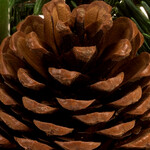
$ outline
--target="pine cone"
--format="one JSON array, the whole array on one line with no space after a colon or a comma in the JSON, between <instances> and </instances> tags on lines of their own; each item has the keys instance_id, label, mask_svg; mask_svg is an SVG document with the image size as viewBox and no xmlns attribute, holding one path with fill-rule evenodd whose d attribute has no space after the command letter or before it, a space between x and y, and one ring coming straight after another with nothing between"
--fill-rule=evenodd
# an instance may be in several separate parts
<instances>
[{"instance_id":1,"label":"pine cone","mask_svg":"<svg viewBox=\"0 0 150 150\"><path fill-rule=\"evenodd\" d=\"M91 150L96 149L100 150L119 149L150 149L150 127L149 123L150 117L150 56L146 51L137 56L137 52L143 43L144 39L142 35L134 23L129 18L121 17L113 21L111 17L111 6L102 1L97 1L79 6L71 12L69 7L65 4L64 0L53 0L43 6L44 19L37 16L29 16L17 26L17 32L2 41L0 55L0 72L1 74L0 83L0 148L18 149L45 150L55 149L56 150L62 149L69 150Z\"/></svg>"}]
</instances>

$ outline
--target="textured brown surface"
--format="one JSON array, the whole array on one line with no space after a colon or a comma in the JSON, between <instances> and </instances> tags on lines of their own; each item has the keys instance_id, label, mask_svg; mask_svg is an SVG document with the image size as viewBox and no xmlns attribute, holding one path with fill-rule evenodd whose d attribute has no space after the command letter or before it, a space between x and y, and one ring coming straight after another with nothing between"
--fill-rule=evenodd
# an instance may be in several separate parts
<instances>
[{"instance_id":1,"label":"textured brown surface","mask_svg":"<svg viewBox=\"0 0 150 150\"><path fill-rule=\"evenodd\" d=\"M144 100L138 105L134 108L133 106L133 109L126 113L133 115L141 115L145 113L145 112L149 110L150 106L150 96L146 96L148 97L144 98Z\"/></svg>"},{"instance_id":2,"label":"textured brown surface","mask_svg":"<svg viewBox=\"0 0 150 150\"><path fill-rule=\"evenodd\" d=\"M17 131L22 131L23 132L31 130L24 124L16 119L12 116L8 114L1 111L0 112L0 119L10 128Z\"/></svg>"},{"instance_id":3,"label":"textured brown surface","mask_svg":"<svg viewBox=\"0 0 150 150\"><path fill-rule=\"evenodd\" d=\"M11 142L1 135L0 136L0 146L4 148L15 148L15 144L14 146Z\"/></svg>"},{"instance_id":4,"label":"textured brown surface","mask_svg":"<svg viewBox=\"0 0 150 150\"><path fill-rule=\"evenodd\" d=\"M132 104L136 102L140 99L142 95L142 91L141 87L137 87L134 91L132 91L120 99L110 103L110 105L113 105L117 107L124 107Z\"/></svg>"},{"instance_id":5,"label":"textured brown surface","mask_svg":"<svg viewBox=\"0 0 150 150\"><path fill-rule=\"evenodd\" d=\"M42 83L38 83L40 82L36 81L33 79L32 78L29 73L28 70L26 70L22 68L20 68L17 73L18 78L20 82L20 84L21 82L23 86L27 88L35 90L39 90L45 87L46 86Z\"/></svg>"},{"instance_id":6,"label":"textured brown surface","mask_svg":"<svg viewBox=\"0 0 150 150\"><path fill-rule=\"evenodd\" d=\"M139 137L132 141L121 146L123 148L131 148L129 149L133 148L138 149L140 148L143 149L149 149L150 147L150 143L149 145L150 141L150 133L145 133L145 134Z\"/></svg>"},{"instance_id":7,"label":"textured brown surface","mask_svg":"<svg viewBox=\"0 0 150 150\"><path fill-rule=\"evenodd\" d=\"M58 108L51 107L47 105L39 103L34 100L31 99L27 97L23 97L22 99L24 107L29 110L35 113L40 114L50 114L56 111L57 109Z\"/></svg>"},{"instance_id":8,"label":"textured brown surface","mask_svg":"<svg viewBox=\"0 0 150 150\"><path fill-rule=\"evenodd\" d=\"M94 125L102 122L106 122L110 120L114 113L114 111L112 112L96 112L88 114L82 115L75 115L74 117L79 120L85 123L90 125Z\"/></svg>"},{"instance_id":9,"label":"textured brown surface","mask_svg":"<svg viewBox=\"0 0 150 150\"><path fill-rule=\"evenodd\" d=\"M91 88L96 90L110 92L117 88L118 86L119 88L119 86L123 81L124 77L124 73L123 72L121 73L116 76L105 81L101 81L93 84L90 86Z\"/></svg>"},{"instance_id":10,"label":"textured brown surface","mask_svg":"<svg viewBox=\"0 0 150 150\"><path fill-rule=\"evenodd\" d=\"M81 100L67 99L63 99L57 98L57 100L62 107L69 110L75 111L84 109L91 105L95 100Z\"/></svg>"},{"instance_id":11,"label":"textured brown surface","mask_svg":"<svg viewBox=\"0 0 150 150\"><path fill-rule=\"evenodd\" d=\"M34 140L23 138L16 138L15 136L15 140L19 143L18 144L25 149L39 150L43 150L41 149L46 150L52 150L53 148L47 145Z\"/></svg>"},{"instance_id":12,"label":"textured brown surface","mask_svg":"<svg viewBox=\"0 0 150 150\"><path fill-rule=\"evenodd\" d=\"M4 88L2 84L1 86L0 91L0 100L3 104L8 105L16 105L17 104L15 100L10 96L8 92L7 93L5 86Z\"/></svg>"},{"instance_id":13,"label":"textured brown surface","mask_svg":"<svg viewBox=\"0 0 150 150\"><path fill-rule=\"evenodd\" d=\"M50 123L38 121L36 120L34 120L34 124L41 130L45 132L47 135L55 135L62 136L70 133L74 130L71 128L64 127Z\"/></svg>"},{"instance_id":14,"label":"textured brown surface","mask_svg":"<svg viewBox=\"0 0 150 150\"><path fill-rule=\"evenodd\" d=\"M135 125L135 121L130 121L132 122L122 123L120 124L110 128L98 131L96 132L99 134L103 134L114 137L120 137L127 132L132 129Z\"/></svg>"},{"instance_id":15,"label":"textured brown surface","mask_svg":"<svg viewBox=\"0 0 150 150\"><path fill-rule=\"evenodd\" d=\"M88 150L92 150L98 147L98 145L99 147L101 143L95 142L90 142L76 141L63 142L55 141L56 144L60 145L63 149L68 150L72 149L73 150L78 150L76 149L81 150L86 150L84 149Z\"/></svg>"},{"instance_id":16,"label":"textured brown surface","mask_svg":"<svg viewBox=\"0 0 150 150\"><path fill-rule=\"evenodd\" d=\"M43 6L43 10L44 19L33 15L28 17L17 26L17 32L11 36L4 39L0 47L0 149L7 148L13 149L48 150L54 149L55 150L106 150L129 149L150 149L150 124L150 53L144 52L138 55L136 53L143 43L144 39L134 22L128 18L122 17L112 20L111 13L112 7L102 1L95 1L90 4L81 5L77 7L71 12L69 6L65 4L64 0L53 0Z\"/></svg>"},{"instance_id":17,"label":"textured brown surface","mask_svg":"<svg viewBox=\"0 0 150 150\"><path fill-rule=\"evenodd\" d=\"M81 74L81 73L74 71L70 71L63 69L49 68L49 72L52 76L53 77L62 84L68 86L72 85L74 81L78 79Z\"/></svg>"}]
</instances>

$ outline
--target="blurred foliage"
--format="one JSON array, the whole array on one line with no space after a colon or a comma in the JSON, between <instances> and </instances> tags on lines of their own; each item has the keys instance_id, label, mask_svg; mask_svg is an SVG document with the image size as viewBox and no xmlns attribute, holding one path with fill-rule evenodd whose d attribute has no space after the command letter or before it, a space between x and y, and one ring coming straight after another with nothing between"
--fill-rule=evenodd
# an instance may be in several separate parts
<instances>
[{"instance_id":1,"label":"blurred foliage","mask_svg":"<svg viewBox=\"0 0 150 150\"><path fill-rule=\"evenodd\" d=\"M31 1L27 0L9 0L9 4L10 16L10 34L14 33L16 30L16 25L27 16L33 14L34 7L35 3L35 0L29 0Z\"/></svg>"},{"instance_id":2,"label":"blurred foliage","mask_svg":"<svg viewBox=\"0 0 150 150\"><path fill-rule=\"evenodd\" d=\"M34 15L38 15L42 13L41 10L42 12L42 6L46 3L50 1L51 0L36 0L34 8L34 13L33 11Z\"/></svg>"},{"instance_id":3,"label":"blurred foliage","mask_svg":"<svg viewBox=\"0 0 150 150\"><path fill-rule=\"evenodd\" d=\"M116 2L120 2L120 0L104 0L104 1L112 6L115 6Z\"/></svg>"},{"instance_id":4,"label":"blurred foliage","mask_svg":"<svg viewBox=\"0 0 150 150\"><path fill-rule=\"evenodd\" d=\"M8 36L9 32L8 29L9 31L8 27L9 29L8 22L9 24L8 6L9 5L8 0L0 0L1 1L0 4L0 43L1 45L1 41L7 36Z\"/></svg>"}]
</instances>

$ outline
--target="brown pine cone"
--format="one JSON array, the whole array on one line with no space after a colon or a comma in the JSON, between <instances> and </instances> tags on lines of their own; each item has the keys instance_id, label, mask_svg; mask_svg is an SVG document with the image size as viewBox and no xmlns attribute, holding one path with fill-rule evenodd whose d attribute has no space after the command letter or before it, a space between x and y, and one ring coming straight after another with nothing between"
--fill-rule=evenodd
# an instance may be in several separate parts
<instances>
[{"instance_id":1,"label":"brown pine cone","mask_svg":"<svg viewBox=\"0 0 150 150\"><path fill-rule=\"evenodd\" d=\"M129 18L121 17L113 21L111 17L111 6L102 1L97 1L79 6L71 12L69 7L65 4L64 0L54 0L44 5L43 10L44 19L37 16L29 16L17 26L17 32L3 40L0 49L0 75L1 73L0 83L0 147L13 149L48 150L54 149L59 150L63 149L68 150L91 150L95 149L99 150L134 149L150 149L150 127L149 123L150 117L150 56L146 51L137 56L137 52L143 43L144 39L142 35L134 23Z\"/></svg>"}]
</instances>

